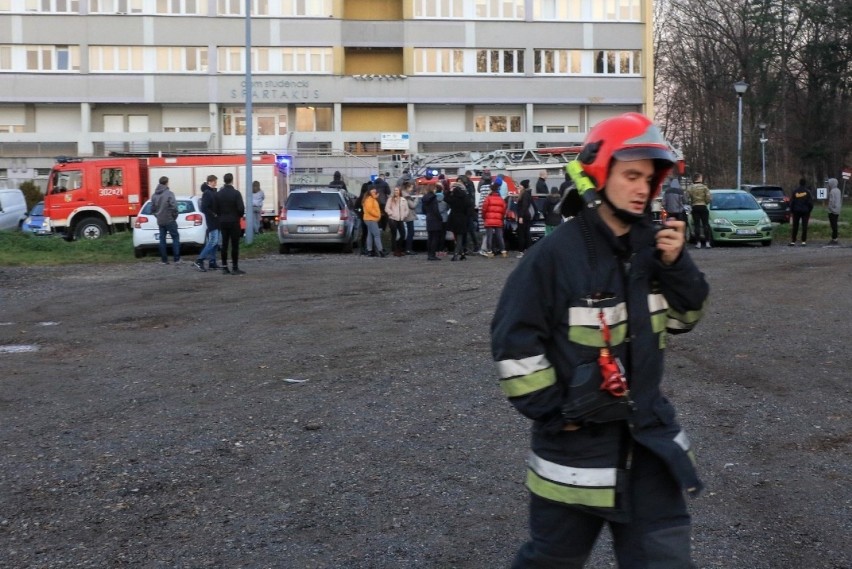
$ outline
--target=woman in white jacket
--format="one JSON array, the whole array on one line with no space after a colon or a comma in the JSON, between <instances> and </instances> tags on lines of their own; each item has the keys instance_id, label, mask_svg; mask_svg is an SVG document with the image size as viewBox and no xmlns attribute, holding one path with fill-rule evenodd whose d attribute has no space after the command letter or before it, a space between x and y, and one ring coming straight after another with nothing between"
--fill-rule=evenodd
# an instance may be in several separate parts
<instances>
[{"instance_id":1,"label":"woman in white jacket","mask_svg":"<svg viewBox=\"0 0 852 569\"><path fill-rule=\"evenodd\" d=\"M388 220L393 246L393 255L398 257L405 255L405 239L406 235L405 226L405 222L410 212L408 201L402 196L400 188L397 186L392 191L392 193L385 206L385 211L388 216Z\"/></svg>"}]
</instances>

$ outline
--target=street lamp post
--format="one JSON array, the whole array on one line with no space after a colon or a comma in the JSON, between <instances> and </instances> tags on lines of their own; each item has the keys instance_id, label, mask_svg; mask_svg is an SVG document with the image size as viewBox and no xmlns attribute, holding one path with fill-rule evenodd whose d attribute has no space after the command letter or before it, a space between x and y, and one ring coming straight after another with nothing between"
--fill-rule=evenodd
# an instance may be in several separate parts
<instances>
[{"instance_id":1,"label":"street lamp post","mask_svg":"<svg viewBox=\"0 0 852 569\"><path fill-rule=\"evenodd\" d=\"M760 130L761 134L760 141L761 145L762 157L762 184L765 185L766 183L766 168L765 149L765 145L768 140L765 136L765 131L767 126L766 123L761 122L758 126Z\"/></svg>"},{"instance_id":2,"label":"street lamp post","mask_svg":"<svg viewBox=\"0 0 852 569\"><path fill-rule=\"evenodd\" d=\"M738 97L738 120L737 143L737 177L736 188L740 190L742 182L742 100L743 94L748 90L749 84L741 80L737 82L733 85Z\"/></svg>"}]
</instances>

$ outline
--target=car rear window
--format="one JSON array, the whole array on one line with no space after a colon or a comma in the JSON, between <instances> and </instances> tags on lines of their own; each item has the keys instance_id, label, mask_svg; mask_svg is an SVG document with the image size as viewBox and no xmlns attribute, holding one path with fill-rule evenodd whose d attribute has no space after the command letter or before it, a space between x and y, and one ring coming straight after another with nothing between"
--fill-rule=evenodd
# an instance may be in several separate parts
<instances>
[{"instance_id":1,"label":"car rear window","mask_svg":"<svg viewBox=\"0 0 852 569\"><path fill-rule=\"evenodd\" d=\"M755 187L750 190L752 194L756 197L763 198L783 198L785 195L783 189L780 187Z\"/></svg>"},{"instance_id":2,"label":"car rear window","mask_svg":"<svg viewBox=\"0 0 852 569\"><path fill-rule=\"evenodd\" d=\"M191 213L197 211L192 201L190 200L176 200L176 204L178 209L178 213L181 214ZM140 213L143 214L154 214L151 200L144 205Z\"/></svg>"},{"instance_id":3,"label":"car rear window","mask_svg":"<svg viewBox=\"0 0 852 569\"><path fill-rule=\"evenodd\" d=\"M340 196L335 193L308 192L306 193L293 193L288 198L286 206L287 210L339 210L341 205Z\"/></svg>"},{"instance_id":4,"label":"car rear window","mask_svg":"<svg viewBox=\"0 0 852 569\"><path fill-rule=\"evenodd\" d=\"M196 211L193 203L189 200L178 200L177 203L178 213L180 214L191 213Z\"/></svg>"}]
</instances>

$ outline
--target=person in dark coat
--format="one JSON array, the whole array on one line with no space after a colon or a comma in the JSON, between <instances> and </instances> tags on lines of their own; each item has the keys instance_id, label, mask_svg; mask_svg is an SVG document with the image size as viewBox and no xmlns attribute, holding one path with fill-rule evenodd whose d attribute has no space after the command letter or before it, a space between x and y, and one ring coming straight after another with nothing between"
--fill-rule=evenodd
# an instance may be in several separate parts
<instances>
[{"instance_id":1,"label":"person in dark coat","mask_svg":"<svg viewBox=\"0 0 852 569\"><path fill-rule=\"evenodd\" d=\"M539 195L549 195L549 190L547 182L547 177L548 175L546 170L541 170L539 177L536 183L535 192Z\"/></svg>"},{"instance_id":2,"label":"person in dark coat","mask_svg":"<svg viewBox=\"0 0 852 569\"><path fill-rule=\"evenodd\" d=\"M200 208L205 217L206 225L206 235L205 244L197 259L193 264L195 268L202 272L206 272L207 270L204 265L205 258L209 263L209 269L219 269L216 263L217 251L220 241L220 233L216 197L218 180L217 176L211 174L207 177L207 181L201 186L202 194L200 201Z\"/></svg>"},{"instance_id":3,"label":"person in dark coat","mask_svg":"<svg viewBox=\"0 0 852 569\"><path fill-rule=\"evenodd\" d=\"M801 178L798 186L792 193L790 204L790 208L792 216L791 231L791 239L790 246L795 246L797 237L800 222L802 227L801 240L801 246L807 246L807 234L810 214L814 206L812 193L806 184L806 180Z\"/></svg>"},{"instance_id":4,"label":"person in dark coat","mask_svg":"<svg viewBox=\"0 0 852 569\"><path fill-rule=\"evenodd\" d=\"M444 226L434 185L429 184L421 200L422 211L426 217L427 237L427 260L435 261L440 260L437 254L440 244Z\"/></svg>"},{"instance_id":5,"label":"person in dark coat","mask_svg":"<svg viewBox=\"0 0 852 569\"><path fill-rule=\"evenodd\" d=\"M329 187L332 188L340 189L344 190L348 190L346 183L342 180L342 174L338 171L333 172L333 180L329 183Z\"/></svg>"},{"instance_id":6,"label":"person in dark coat","mask_svg":"<svg viewBox=\"0 0 852 569\"><path fill-rule=\"evenodd\" d=\"M450 191L445 195L445 200L450 209L447 228L453 233L455 242L454 251L451 261L463 260L467 259L465 254L470 212L470 201L466 189L462 183L458 182L454 182L451 187Z\"/></svg>"},{"instance_id":7,"label":"person in dark coat","mask_svg":"<svg viewBox=\"0 0 852 569\"><path fill-rule=\"evenodd\" d=\"M457 181L463 184L469 199L468 233L467 231L468 240L467 243L472 246L466 248L466 251L475 252L480 246L478 241L479 225L479 213L477 209L478 198L475 185L470 178L472 174L469 169L464 174L458 177Z\"/></svg>"},{"instance_id":8,"label":"person in dark coat","mask_svg":"<svg viewBox=\"0 0 852 569\"><path fill-rule=\"evenodd\" d=\"M223 274L242 275L246 273L239 268L239 243L241 230L240 221L245 214L245 206L242 194L233 187L233 173L226 173L223 178L224 184L215 197L218 209L220 229L222 236L222 247L221 252L222 268ZM232 268L228 269L228 249L230 243Z\"/></svg>"},{"instance_id":9,"label":"person in dark coat","mask_svg":"<svg viewBox=\"0 0 852 569\"><path fill-rule=\"evenodd\" d=\"M543 208L543 213L545 220L545 236L550 235L557 226L562 223L562 217L558 207L560 203L560 196L559 189L553 186Z\"/></svg>"},{"instance_id":10,"label":"person in dark coat","mask_svg":"<svg viewBox=\"0 0 852 569\"><path fill-rule=\"evenodd\" d=\"M530 228L534 215L534 207L530 187L530 181L525 179L521 181L521 191L517 202L518 238L518 258L522 258L527 248L531 245L530 232Z\"/></svg>"}]
</instances>

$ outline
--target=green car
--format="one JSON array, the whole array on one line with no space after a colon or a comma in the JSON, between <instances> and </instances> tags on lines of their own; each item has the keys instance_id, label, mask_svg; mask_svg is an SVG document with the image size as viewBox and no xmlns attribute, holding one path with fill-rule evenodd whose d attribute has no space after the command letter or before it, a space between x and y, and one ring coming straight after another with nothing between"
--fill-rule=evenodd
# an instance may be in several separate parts
<instances>
[{"instance_id":1,"label":"green car","mask_svg":"<svg viewBox=\"0 0 852 569\"><path fill-rule=\"evenodd\" d=\"M711 230L711 240L712 244L743 242L759 242L764 246L770 246L772 242L772 224L768 216L754 197L746 191L733 189L711 189L712 199L709 210L709 222ZM688 238L690 243L695 243L697 239L691 214L688 220Z\"/></svg>"}]
</instances>

